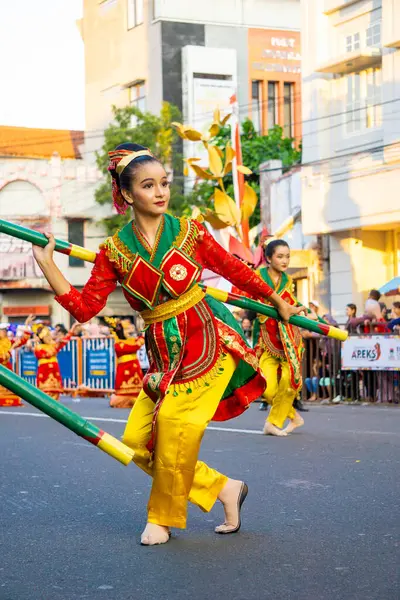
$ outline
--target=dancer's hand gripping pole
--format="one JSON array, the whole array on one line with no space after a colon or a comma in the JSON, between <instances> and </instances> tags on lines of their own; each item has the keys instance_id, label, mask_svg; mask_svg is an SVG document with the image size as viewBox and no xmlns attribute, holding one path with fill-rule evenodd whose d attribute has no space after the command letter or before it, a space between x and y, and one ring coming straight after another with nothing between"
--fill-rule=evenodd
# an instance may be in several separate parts
<instances>
[{"instance_id":1,"label":"dancer's hand gripping pole","mask_svg":"<svg viewBox=\"0 0 400 600\"><path fill-rule=\"evenodd\" d=\"M205 293L222 302L236 306L245 309L254 311L280 321L282 320L277 310L272 307L251 299L200 284ZM288 323L316 333L342 341L346 340L348 336L348 332L334 327L328 324L315 321L299 315L291 316Z\"/></svg>"},{"instance_id":2,"label":"dancer's hand gripping pole","mask_svg":"<svg viewBox=\"0 0 400 600\"><path fill-rule=\"evenodd\" d=\"M44 234L22 226L0 219L0 232L31 243L38 246L43 247L47 245L49 240ZM55 250L63 254L81 259L90 262L94 263L96 256L96 252L90 250L63 240L56 240Z\"/></svg>"},{"instance_id":3,"label":"dancer's hand gripping pole","mask_svg":"<svg viewBox=\"0 0 400 600\"><path fill-rule=\"evenodd\" d=\"M123 464L128 465L132 460L134 451L117 439L102 430L82 417L48 396L43 392L14 373L0 364L0 385L2 385L27 402L31 404L78 435L99 448Z\"/></svg>"}]
</instances>

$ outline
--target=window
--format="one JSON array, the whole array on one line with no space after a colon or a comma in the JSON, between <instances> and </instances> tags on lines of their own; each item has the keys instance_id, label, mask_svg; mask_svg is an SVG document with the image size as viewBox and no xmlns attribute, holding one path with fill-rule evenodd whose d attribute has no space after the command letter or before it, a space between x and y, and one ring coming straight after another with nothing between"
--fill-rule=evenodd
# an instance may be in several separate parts
<instances>
[{"instance_id":1,"label":"window","mask_svg":"<svg viewBox=\"0 0 400 600\"><path fill-rule=\"evenodd\" d=\"M346 52L351 52L360 48L360 33L358 32L353 34L346 36L345 40L346 44Z\"/></svg>"},{"instance_id":2,"label":"window","mask_svg":"<svg viewBox=\"0 0 400 600\"><path fill-rule=\"evenodd\" d=\"M361 126L361 77L359 73L348 75L347 82L347 96L346 109L347 123L346 127L347 133L352 133L360 130Z\"/></svg>"},{"instance_id":3,"label":"window","mask_svg":"<svg viewBox=\"0 0 400 600\"><path fill-rule=\"evenodd\" d=\"M84 219L72 219L68 221L68 239L70 243L84 247ZM84 266L84 261L73 256L69 256L69 267L80 267Z\"/></svg>"},{"instance_id":4,"label":"window","mask_svg":"<svg viewBox=\"0 0 400 600\"><path fill-rule=\"evenodd\" d=\"M268 130L274 127L277 123L277 91L278 87L276 82L268 82Z\"/></svg>"},{"instance_id":5,"label":"window","mask_svg":"<svg viewBox=\"0 0 400 600\"><path fill-rule=\"evenodd\" d=\"M382 121L381 114L381 98L382 76L381 69L370 69L362 72L352 74L347 76L346 128L346 133L353 133L358 132L363 129L367 129L380 126Z\"/></svg>"},{"instance_id":6,"label":"window","mask_svg":"<svg viewBox=\"0 0 400 600\"><path fill-rule=\"evenodd\" d=\"M130 105L134 106L143 112L146 110L145 84L146 82L142 81L136 83L129 87L129 99Z\"/></svg>"},{"instance_id":7,"label":"window","mask_svg":"<svg viewBox=\"0 0 400 600\"><path fill-rule=\"evenodd\" d=\"M377 47L381 45L381 22L377 21L369 26L366 31L366 45L370 47Z\"/></svg>"},{"instance_id":8,"label":"window","mask_svg":"<svg viewBox=\"0 0 400 600\"><path fill-rule=\"evenodd\" d=\"M144 17L144 0L127 0L127 21L128 29L131 29L143 23Z\"/></svg>"},{"instance_id":9,"label":"window","mask_svg":"<svg viewBox=\"0 0 400 600\"><path fill-rule=\"evenodd\" d=\"M252 80L252 120L255 128L258 133L260 133L262 129L262 121L261 117L262 113L261 108L261 88L262 82L257 80Z\"/></svg>"},{"instance_id":10,"label":"window","mask_svg":"<svg viewBox=\"0 0 400 600\"><path fill-rule=\"evenodd\" d=\"M293 94L294 84L290 83L284 83L284 135L289 138L293 137Z\"/></svg>"},{"instance_id":11,"label":"window","mask_svg":"<svg viewBox=\"0 0 400 600\"><path fill-rule=\"evenodd\" d=\"M381 96L382 84L382 73L381 69L371 69L366 72L366 122L365 124L367 128L371 128L381 126L382 122L382 106L381 104L382 100Z\"/></svg>"}]
</instances>

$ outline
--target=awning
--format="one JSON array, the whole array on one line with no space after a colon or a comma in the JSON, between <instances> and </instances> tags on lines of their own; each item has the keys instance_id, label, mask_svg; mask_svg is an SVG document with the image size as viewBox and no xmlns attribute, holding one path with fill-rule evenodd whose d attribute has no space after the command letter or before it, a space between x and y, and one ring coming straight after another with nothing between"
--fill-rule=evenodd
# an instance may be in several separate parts
<instances>
[{"instance_id":1,"label":"awning","mask_svg":"<svg viewBox=\"0 0 400 600\"><path fill-rule=\"evenodd\" d=\"M365 49L353 51L340 56L322 65L316 69L317 72L339 74L346 74L355 72L376 66L382 63L382 51L378 48L365 48Z\"/></svg>"},{"instance_id":2,"label":"awning","mask_svg":"<svg viewBox=\"0 0 400 600\"><path fill-rule=\"evenodd\" d=\"M388 282L379 289L379 292L384 295L389 296L399 295L400 293L400 277L398 276L399 277L395 277Z\"/></svg>"},{"instance_id":3,"label":"awning","mask_svg":"<svg viewBox=\"0 0 400 600\"><path fill-rule=\"evenodd\" d=\"M2 311L5 316L19 317L28 316L31 314L39 316L49 316L51 313L51 307L48 305L35 305L31 306L3 306Z\"/></svg>"}]
</instances>

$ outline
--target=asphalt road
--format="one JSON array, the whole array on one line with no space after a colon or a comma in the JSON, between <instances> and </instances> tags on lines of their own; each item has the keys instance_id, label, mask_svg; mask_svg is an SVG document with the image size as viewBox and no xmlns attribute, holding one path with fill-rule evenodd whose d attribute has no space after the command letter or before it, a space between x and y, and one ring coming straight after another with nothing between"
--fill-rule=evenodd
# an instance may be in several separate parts
<instances>
[{"instance_id":1,"label":"asphalt road","mask_svg":"<svg viewBox=\"0 0 400 600\"><path fill-rule=\"evenodd\" d=\"M167 545L149 548L139 546L139 536L145 522L149 479L133 465L126 468L45 416L30 416L38 413L32 407L0 409L1 484L0 489L0 600L73 600L78 599L139 600L251 600L255 599L302 600L399 600L400 518L399 504L400 410L396 408L334 406L310 408L304 428L287 438L265 437L259 434L264 417L256 405L240 418L217 426L231 430L210 429L205 436L200 456L213 466L234 477L246 479L250 493L244 506L242 531L235 536L216 536L212 529L222 521L222 507L218 505L207 515L190 506L188 530L175 532ZM104 399L88 399L78 403L65 401L74 411L99 419L96 423L110 433L120 437L128 411L109 409Z\"/></svg>"}]
</instances>

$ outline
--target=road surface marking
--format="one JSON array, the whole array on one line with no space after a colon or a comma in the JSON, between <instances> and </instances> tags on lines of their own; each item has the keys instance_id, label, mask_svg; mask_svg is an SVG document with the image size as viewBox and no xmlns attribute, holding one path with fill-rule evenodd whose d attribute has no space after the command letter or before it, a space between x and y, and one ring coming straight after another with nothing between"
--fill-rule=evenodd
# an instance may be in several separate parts
<instances>
[{"instance_id":1,"label":"road surface marking","mask_svg":"<svg viewBox=\"0 0 400 600\"><path fill-rule=\"evenodd\" d=\"M217 431L224 431L238 433L246 433L253 434L262 435L262 431L253 430L247 429L241 429L209 426L207 429ZM0 414L5 415L13 415L30 417L47 418L51 418L45 414L37 413L10 411L0 411ZM122 423L126 425L127 419L122 419L102 417L88 416L82 416L89 421L98 422L105 422Z\"/></svg>"},{"instance_id":2,"label":"road surface marking","mask_svg":"<svg viewBox=\"0 0 400 600\"><path fill-rule=\"evenodd\" d=\"M260 430L244 429L213 426L208 426L207 430L235 433L253 434L258 435L263 435L263 432ZM341 433L376 435L393 435L397 436L400 435L398 431L394 432L369 430L345 430L343 429L334 431ZM22 411L0 410L0 415L12 415L43 418L51 418L47 415L42 413L34 413ZM104 422L121 423L126 424L127 419L110 418L106 417L86 416L81 416L89 421L98 422Z\"/></svg>"}]
</instances>

